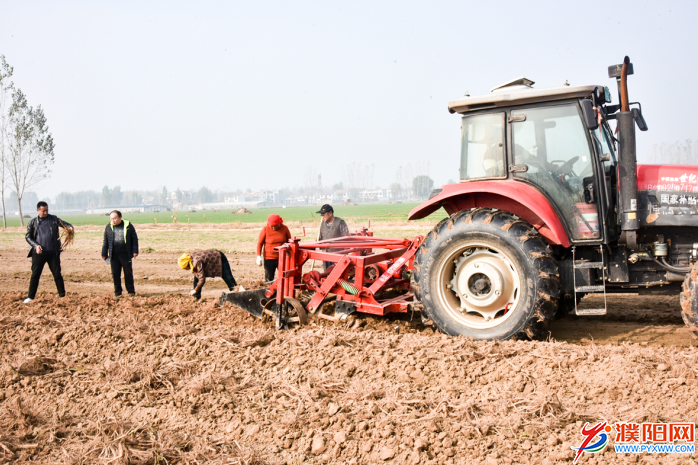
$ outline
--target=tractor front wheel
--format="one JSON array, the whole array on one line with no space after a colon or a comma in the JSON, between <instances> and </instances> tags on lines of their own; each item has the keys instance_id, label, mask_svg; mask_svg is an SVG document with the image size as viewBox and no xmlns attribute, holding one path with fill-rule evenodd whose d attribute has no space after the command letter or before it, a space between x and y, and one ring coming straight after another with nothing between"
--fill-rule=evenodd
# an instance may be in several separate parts
<instances>
[{"instance_id":1,"label":"tractor front wheel","mask_svg":"<svg viewBox=\"0 0 698 465\"><path fill-rule=\"evenodd\" d=\"M690 273L687 274L684 280L682 291L680 295L680 301L682 312L682 317L684 322L695 339L698 339L698 263L695 263Z\"/></svg>"},{"instance_id":2,"label":"tractor front wheel","mask_svg":"<svg viewBox=\"0 0 698 465\"><path fill-rule=\"evenodd\" d=\"M417 253L414 264L415 269L414 286L417 298L422 302L427 317L443 332L454 336L461 335L478 339L508 339L516 337L537 338L547 332L547 324L555 313L559 296L559 277L557 264L547 244L534 227L509 212L486 208L481 208L470 211L463 211L443 220L429 234Z\"/></svg>"}]
</instances>

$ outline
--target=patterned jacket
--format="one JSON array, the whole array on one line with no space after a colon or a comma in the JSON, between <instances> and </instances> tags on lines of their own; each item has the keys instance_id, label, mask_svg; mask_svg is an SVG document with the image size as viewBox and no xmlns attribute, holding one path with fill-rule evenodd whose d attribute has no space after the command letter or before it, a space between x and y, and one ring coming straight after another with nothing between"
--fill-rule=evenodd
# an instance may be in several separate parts
<instances>
[{"instance_id":1,"label":"patterned jacket","mask_svg":"<svg viewBox=\"0 0 698 465\"><path fill-rule=\"evenodd\" d=\"M207 249L209 250L198 251L190 253L193 265L193 274L198 280L196 291L200 292L205 282L207 277L222 277L222 260L220 251L213 249Z\"/></svg>"}]
</instances>

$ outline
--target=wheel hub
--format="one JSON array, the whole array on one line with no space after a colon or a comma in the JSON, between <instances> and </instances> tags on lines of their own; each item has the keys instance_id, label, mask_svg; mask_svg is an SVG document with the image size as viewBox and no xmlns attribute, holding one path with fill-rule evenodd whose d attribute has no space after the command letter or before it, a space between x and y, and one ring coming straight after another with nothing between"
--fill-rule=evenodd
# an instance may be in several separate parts
<instances>
[{"instance_id":1,"label":"wheel hub","mask_svg":"<svg viewBox=\"0 0 698 465\"><path fill-rule=\"evenodd\" d=\"M485 295L489 293L491 289L491 280L485 275L480 273L476 273L470 277L469 282L469 288L471 292L480 295Z\"/></svg>"},{"instance_id":2,"label":"wheel hub","mask_svg":"<svg viewBox=\"0 0 698 465\"><path fill-rule=\"evenodd\" d=\"M485 325L489 326L498 324L505 319L508 309L515 304L518 296L519 284L518 276L510 262L505 256L489 248L474 247L465 250L454 259L455 269L448 286L451 291L455 293L460 302L460 312L475 326Z\"/></svg>"},{"instance_id":3,"label":"wheel hub","mask_svg":"<svg viewBox=\"0 0 698 465\"><path fill-rule=\"evenodd\" d=\"M464 266L456 270L452 283L464 299L468 299L479 307L485 307L495 302L501 294L504 285L502 275L495 267L488 263L476 261L472 261ZM461 260L467 260L464 256Z\"/></svg>"}]
</instances>

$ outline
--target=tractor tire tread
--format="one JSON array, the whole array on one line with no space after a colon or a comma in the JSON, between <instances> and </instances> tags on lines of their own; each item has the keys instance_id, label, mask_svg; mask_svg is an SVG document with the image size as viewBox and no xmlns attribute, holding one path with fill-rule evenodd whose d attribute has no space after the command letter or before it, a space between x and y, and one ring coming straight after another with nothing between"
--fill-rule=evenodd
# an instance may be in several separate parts
<instances>
[{"instance_id":1,"label":"tractor tire tread","mask_svg":"<svg viewBox=\"0 0 698 465\"><path fill-rule=\"evenodd\" d=\"M535 300L532 316L513 339L540 339L548 336L548 323L553 320L556 313L560 296L560 279L557 262L549 246L540 233L529 223L509 212L491 208L481 207L470 210L459 211L439 222L427 235L419 249L414 262L414 290L417 301L423 302L424 295L422 269L429 255L429 250L434 247L438 238L449 230L460 226L477 224L490 225L499 229L520 242L521 250L534 259L533 264L538 273L535 285L538 295ZM424 319L431 319L426 305L423 305Z\"/></svg>"}]
</instances>

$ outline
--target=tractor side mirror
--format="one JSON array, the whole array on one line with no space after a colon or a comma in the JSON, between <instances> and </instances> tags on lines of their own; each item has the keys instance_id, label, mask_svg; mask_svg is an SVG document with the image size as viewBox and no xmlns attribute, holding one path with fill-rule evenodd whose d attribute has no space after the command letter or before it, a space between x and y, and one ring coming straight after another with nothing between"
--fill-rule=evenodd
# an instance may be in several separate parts
<instances>
[{"instance_id":1,"label":"tractor side mirror","mask_svg":"<svg viewBox=\"0 0 698 465\"><path fill-rule=\"evenodd\" d=\"M585 122L587 127L591 130L598 129L599 125L596 111L591 100L587 99L583 99L581 102L582 111Z\"/></svg>"},{"instance_id":2,"label":"tractor side mirror","mask_svg":"<svg viewBox=\"0 0 698 465\"><path fill-rule=\"evenodd\" d=\"M635 122L640 130L643 131L647 131L648 127L642 114L641 109L635 108L634 107L631 111Z\"/></svg>"}]
</instances>

